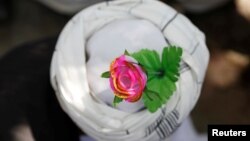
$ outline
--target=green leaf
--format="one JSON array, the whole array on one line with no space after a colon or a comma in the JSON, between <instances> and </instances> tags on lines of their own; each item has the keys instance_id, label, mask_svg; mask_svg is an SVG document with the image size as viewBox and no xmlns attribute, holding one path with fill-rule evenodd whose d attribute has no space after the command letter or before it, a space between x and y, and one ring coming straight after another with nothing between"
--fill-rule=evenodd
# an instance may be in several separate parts
<instances>
[{"instance_id":1,"label":"green leaf","mask_svg":"<svg viewBox=\"0 0 250 141\"><path fill-rule=\"evenodd\" d=\"M159 94L153 91L147 90L145 90L142 96L144 104L151 113L152 113L156 112L158 108L160 108L162 104L158 101L160 101L160 97Z\"/></svg>"},{"instance_id":2,"label":"green leaf","mask_svg":"<svg viewBox=\"0 0 250 141\"><path fill-rule=\"evenodd\" d=\"M109 78L110 76L110 72L108 71L103 73L102 73L101 77L105 78Z\"/></svg>"},{"instance_id":3,"label":"green leaf","mask_svg":"<svg viewBox=\"0 0 250 141\"><path fill-rule=\"evenodd\" d=\"M130 54L126 49L124 52L124 55L130 56Z\"/></svg>"},{"instance_id":4,"label":"green leaf","mask_svg":"<svg viewBox=\"0 0 250 141\"><path fill-rule=\"evenodd\" d=\"M132 57L136 59L143 68L147 70L145 71L159 71L161 68L161 64L159 54L154 50L143 49L138 52L131 54Z\"/></svg>"},{"instance_id":5,"label":"green leaf","mask_svg":"<svg viewBox=\"0 0 250 141\"><path fill-rule=\"evenodd\" d=\"M142 97L143 99L144 104L151 113L153 113L157 111L161 106L165 104L168 99L172 96L174 91L176 90L176 86L175 83L165 76L161 77L155 77L150 80L147 84L147 88L145 89Z\"/></svg>"},{"instance_id":6,"label":"green leaf","mask_svg":"<svg viewBox=\"0 0 250 141\"><path fill-rule=\"evenodd\" d=\"M113 106L116 107L117 105L118 104L123 101L123 99L116 96L115 95L113 102Z\"/></svg>"},{"instance_id":7,"label":"green leaf","mask_svg":"<svg viewBox=\"0 0 250 141\"><path fill-rule=\"evenodd\" d=\"M182 48L173 46L169 46L171 47L166 47L163 49L162 58L162 66L164 70L166 76L172 80L174 82L178 81L178 78L180 74L179 75L179 70L180 64L182 53Z\"/></svg>"},{"instance_id":8,"label":"green leaf","mask_svg":"<svg viewBox=\"0 0 250 141\"><path fill-rule=\"evenodd\" d=\"M161 104L165 104L167 100L171 97L173 93L176 89L176 86L174 82L166 76L162 76L164 77L156 77L147 82L147 88L152 91L154 91L159 94L161 100L159 101Z\"/></svg>"},{"instance_id":9,"label":"green leaf","mask_svg":"<svg viewBox=\"0 0 250 141\"><path fill-rule=\"evenodd\" d=\"M177 82L179 78L180 73L179 72L180 63L182 54L182 49L178 47L174 46L164 47L162 54L162 58L160 61L160 57L158 53L154 50L143 49L139 51L132 54L130 54L126 49L124 53L124 54L132 57L138 61L139 65L141 65L146 72L147 74L147 82L146 87L143 93L142 97L144 104L151 113L155 112L170 99L176 89L176 85L175 82ZM124 99L118 98L120 97L115 97L113 103L114 107ZM108 74L103 74L103 76L107 76L109 77L109 72L105 72L108 73Z\"/></svg>"}]
</instances>

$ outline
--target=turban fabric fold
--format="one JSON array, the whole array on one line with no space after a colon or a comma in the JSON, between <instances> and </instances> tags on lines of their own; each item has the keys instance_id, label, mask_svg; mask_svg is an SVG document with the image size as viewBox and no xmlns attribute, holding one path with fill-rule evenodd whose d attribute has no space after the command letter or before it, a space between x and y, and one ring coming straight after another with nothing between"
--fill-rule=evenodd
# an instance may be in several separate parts
<instances>
[{"instance_id":1,"label":"turban fabric fold","mask_svg":"<svg viewBox=\"0 0 250 141\"><path fill-rule=\"evenodd\" d=\"M63 109L80 128L87 134L97 140L104 141L145 141L168 140L169 137L189 114L195 105L199 97L209 59L209 54L205 42L205 35L191 23L187 18L170 7L159 1L155 0L117 0L99 3L83 10L73 17L67 24L60 34L52 60L51 67L51 82L61 106ZM131 53L143 48L155 49L157 51L161 51L164 46L175 45L183 48L183 53L180 70L180 77L177 83L177 90L169 100L163 107L153 114L144 109L140 101L129 107L129 104L123 103L117 108L113 108L110 104L113 99L107 96L112 94L107 81L100 77L101 73L108 69L109 65L114 58L122 54L126 48Z\"/></svg>"}]
</instances>

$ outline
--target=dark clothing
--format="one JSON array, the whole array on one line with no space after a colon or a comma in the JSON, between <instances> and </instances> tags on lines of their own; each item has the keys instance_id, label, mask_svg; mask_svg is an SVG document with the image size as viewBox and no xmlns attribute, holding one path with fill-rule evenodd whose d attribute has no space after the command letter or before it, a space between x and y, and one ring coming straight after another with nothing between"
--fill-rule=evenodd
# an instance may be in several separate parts
<instances>
[{"instance_id":1,"label":"dark clothing","mask_svg":"<svg viewBox=\"0 0 250 141\"><path fill-rule=\"evenodd\" d=\"M59 105L49 81L49 73L51 60L55 45L56 38L53 38L28 44L18 47L0 59L0 141L11 141L12 139L10 131L21 123L26 122L30 125L34 136L37 141L78 141L80 131L67 115L64 113Z\"/></svg>"}]
</instances>

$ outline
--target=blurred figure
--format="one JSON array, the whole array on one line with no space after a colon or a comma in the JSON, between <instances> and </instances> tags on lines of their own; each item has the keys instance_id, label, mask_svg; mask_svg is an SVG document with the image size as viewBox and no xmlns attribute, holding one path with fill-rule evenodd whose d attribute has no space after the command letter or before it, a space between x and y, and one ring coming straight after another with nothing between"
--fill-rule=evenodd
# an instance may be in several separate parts
<instances>
[{"instance_id":1,"label":"blurred figure","mask_svg":"<svg viewBox=\"0 0 250 141\"><path fill-rule=\"evenodd\" d=\"M74 15L72 14L76 13L82 9L88 6L99 2L103 1L105 0L38 0L38 1L54 10L62 14L70 15Z\"/></svg>"},{"instance_id":2,"label":"blurred figure","mask_svg":"<svg viewBox=\"0 0 250 141\"><path fill-rule=\"evenodd\" d=\"M16 127L12 130L12 134L14 135L14 140L17 141L35 141L34 136L33 138L32 132L29 126L30 125L24 124L22 124Z\"/></svg>"},{"instance_id":3,"label":"blurred figure","mask_svg":"<svg viewBox=\"0 0 250 141\"><path fill-rule=\"evenodd\" d=\"M250 0L236 0L236 4L238 12L244 17L248 20L250 21Z\"/></svg>"},{"instance_id":4,"label":"blurred figure","mask_svg":"<svg viewBox=\"0 0 250 141\"><path fill-rule=\"evenodd\" d=\"M47 6L60 13L68 15L71 15L79 11L87 6L100 2L105 1L105 0L65 0L36 0ZM229 1L232 1L230 0L175 0L178 1L182 4L186 11L196 13L201 13L206 12L215 8L217 8L223 5ZM161 0L167 3L170 1L168 0ZM107 1L109 1L110 0L106 0Z\"/></svg>"},{"instance_id":5,"label":"blurred figure","mask_svg":"<svg viewBox=\"0 0 250 141\"><path fill-rule=\"evenodd\" d=\"M213 9L216 8L217 8L223 5L229 1L231 0L176 0L179 1L188 12L198 13L202 13Z\"/></svg>"},{"instance_id":6,"label":"blurred figure","mask_svg":"<svg viewBox=\"0 0 250 141\"><path fill-rule=\"evenodd\" d=\"M239 81L240 77L240 76L247 67L249 64L249 58L248 56L232 50L226 50L222 51L217 49L217 50L213 52L208 69L207 74L207 79L210 84L218 87L225 88L234 85Z\"/></svg>"},{"instance_id":7,"label":"blurred figure","mask_svg":"<svg viewBox=\"0 0 250 141\"><path fill-rule=\"evenodd\" d=\"M10 1L6 0L0 0L0 22L4 21L5 20L9 17L10 13L10 6L9 8L10 4Z\"/></svg>"}]
</instances>

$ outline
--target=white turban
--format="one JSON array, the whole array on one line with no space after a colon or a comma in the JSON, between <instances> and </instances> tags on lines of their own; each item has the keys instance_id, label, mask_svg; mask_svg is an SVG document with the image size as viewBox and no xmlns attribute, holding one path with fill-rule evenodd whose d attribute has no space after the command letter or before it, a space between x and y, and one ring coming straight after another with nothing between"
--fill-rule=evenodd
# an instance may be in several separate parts
<instances>
[{"instance_id":1,"label":"white turban","mask_svg":"<svg viewBox=\"0 0 250 141\"><path fill-rule=\"evenodd\" d=\"M116 1L104 2L92 6L82 11L72 18L63 30L58 40L51 64L51 82L62 108L85 133L97 140L106 141L142 141L168 140L169 135L173 133L179 125L189 114L198 100L209 58L209 54L205 44L205 39L203 34L185 17L163 3L156 0L118 0ZM182 47L184 51L182 57L179 80L176 84L177 90L163 107L153 114L147 111L144 106L140 101L134 104L122 102L117 109L110 106L114 96L109 86L108 80L100 77L102 72L107 71L112 60L121 55L126 48L130 53L138 51L143 48L154 49L160 53L164 47L171 44Z\"/></svg>"}]
</instances>

